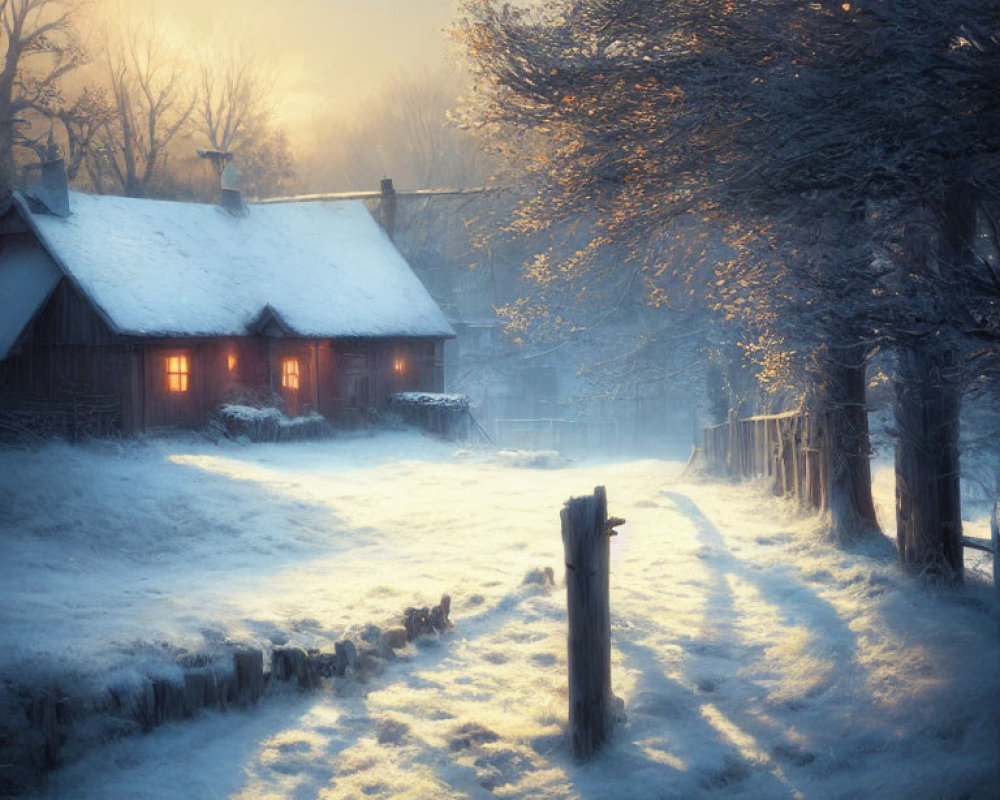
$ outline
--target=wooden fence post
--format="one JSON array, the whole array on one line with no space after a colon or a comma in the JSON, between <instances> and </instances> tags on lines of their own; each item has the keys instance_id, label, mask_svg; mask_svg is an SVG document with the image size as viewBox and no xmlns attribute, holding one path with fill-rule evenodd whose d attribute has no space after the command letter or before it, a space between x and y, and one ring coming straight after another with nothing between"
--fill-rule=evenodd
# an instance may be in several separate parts
<instances>
[{"instance_id":1,"label":"wooden fence post","mask_svg":"<svg viewBox=\"0 0 1000 800\"><path fill-rule=\"evenodd\" d=\"M565 555L568 621L569 732L572 755L578 761L588 760L610 734L615 705L610 678L609 530L605 487L596 487L592 496L573 498L567 501L561 512L562 534Z\"/></svg>"},{"instance_id":2,"label":"wooden fence post","mask_svg":"<svg viewBox=\"0 0 1000 800\"><path fill-rule=\"evenodd\" d=\"M991 519L991 535L992 555L993 559L992 566L993 587L996 594L1000 597L1000 517L998 517L1000 510L996 499L992 508Z\"/></svg>"}]
</instances>

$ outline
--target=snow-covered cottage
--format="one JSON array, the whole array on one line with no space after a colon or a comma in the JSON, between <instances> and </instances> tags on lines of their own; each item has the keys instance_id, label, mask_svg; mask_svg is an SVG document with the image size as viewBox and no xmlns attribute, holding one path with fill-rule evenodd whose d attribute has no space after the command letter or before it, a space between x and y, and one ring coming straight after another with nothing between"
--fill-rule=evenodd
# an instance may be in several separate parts
<instances>
[{"instance_id":1,"label":"snow-covered cottage","mask_svg":"<svg viewBox=\"0 0 1000 800\"><path fill-rule=\"evenodd\" d=\"M455 335L434 300L360 201L293 202L221 206L67 192L49 163L34 194L15 194L0 211L0 404L112 403L118 427L126 434L165 426L198 427L212 410L226 402L281 402L289 415L315 411L336 421L356 419L371 409L384 407L391 392L443 390L443 342Z\"/></svg>"}]
</instances>

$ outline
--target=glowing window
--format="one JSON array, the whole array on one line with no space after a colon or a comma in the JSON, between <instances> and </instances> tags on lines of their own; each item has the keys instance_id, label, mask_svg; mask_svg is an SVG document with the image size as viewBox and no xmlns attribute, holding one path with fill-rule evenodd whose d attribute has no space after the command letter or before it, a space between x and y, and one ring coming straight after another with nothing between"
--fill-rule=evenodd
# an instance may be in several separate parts
<instances>
[{"instance_id":1,"label":"glowing window","mask_svg":"<svg viewBox=\"0 0 1000 800\"><path fill-rule=\"evenodd\" d=\"M297 358L286 358L282 360L282 387L295 390L299 389L299 364Z\"/></svg>"},{"instance_id":2,"label":"glowing window","mask_svg":"<svg viewBox=\"0 0 1000 800\"><path fill-rule=\"evenodd\" d=\"M229 354L227 358L227 364L229 372L233 372L236 370L237 362L237 357L233 354Z\"/></svg>"},{"instance_id":3,"label":"glowing window","mask_svg":"<svg viewBox=\"0 0 1000 800\"><path fill-rule=\"evenodd\" d=\"M405 370L406 364L404 358L397 356L394 360L394 371L398 374L402 374Z\"/></svg>"},{"instance_id":4,"label":"glowing window","mask_svg":"<svg viewBox=\"0 0 1000 800\"><path fill-rule=\"evenodd\" d=\"M187 392L189 384L189 368L187 356L180 355L167 357L167 386L168 392L175 393Z\"/></svg>"}]
</instances>

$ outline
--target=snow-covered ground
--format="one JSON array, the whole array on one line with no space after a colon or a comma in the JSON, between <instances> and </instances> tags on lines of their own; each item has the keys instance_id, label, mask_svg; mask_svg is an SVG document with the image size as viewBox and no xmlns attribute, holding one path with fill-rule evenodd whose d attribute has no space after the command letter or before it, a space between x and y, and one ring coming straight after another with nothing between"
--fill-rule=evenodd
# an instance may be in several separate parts
<instances>
[{"instance_id":1,"label":"snow-covered ground","mask_svg":"<svg viewBox=\"0 0 1000 800\"><path fill-rule=\"evenodd\" d=\"M278 445L209 444L194 438L66 446L0 453L0 674L75 674L96 685L145 667L161 641L199 651L225 639L329 647L353 624L379 622L450 592L455 631L408 646L379 676L336 682L317 694L268 696L248 711L214 712L95 748L51 775L44 798L630 798L994 798L1000 795L1000 636L991 588L979 582L958 593L931 591L898 575L888 541L848 553L826 544L809 520L753 487L694 481L673 461L570 462L457 448L422 436L403 433ZM566 711L565 603L558 512L566 497L588 493L598 483L607 486L610 512L628 519L612 543L613 683L628 712L609 745L589 765L573 765L564 738ZM891 476L878 469L875 484L887 519L891 514ZM555 589L522 580L530 571L549 566L558 576ZM982 520L970 525L972 535L985 535Z\"/></svg>"}]
</instances>

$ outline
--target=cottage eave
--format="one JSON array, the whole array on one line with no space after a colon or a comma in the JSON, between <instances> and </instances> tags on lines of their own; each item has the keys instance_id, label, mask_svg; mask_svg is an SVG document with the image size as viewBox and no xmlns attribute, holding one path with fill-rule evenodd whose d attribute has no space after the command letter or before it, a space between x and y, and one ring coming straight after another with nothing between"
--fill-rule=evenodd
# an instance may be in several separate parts
<instances>
[{"instance_id":1,"label":"cottage eave","mask_svg":"<svg viewBox=\"0 0 1000 800\"><path fill-rule=\"evenodd\" d=\"M32 210L26 197L20 191L16 191L12 193L13 203L21 219L42 246L48 255L60 270L64 279L88 302L101 320L112 333L121 335L125 333L102 306L82 284L76 280L61 254L36 223L35 214Z\"/></svg>"}]
</instances>

